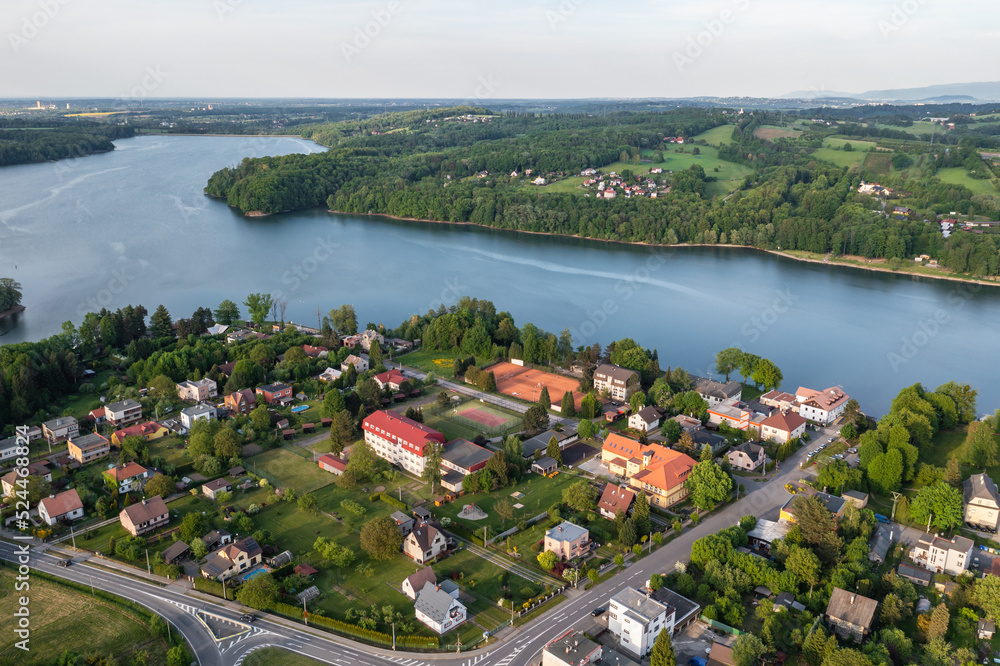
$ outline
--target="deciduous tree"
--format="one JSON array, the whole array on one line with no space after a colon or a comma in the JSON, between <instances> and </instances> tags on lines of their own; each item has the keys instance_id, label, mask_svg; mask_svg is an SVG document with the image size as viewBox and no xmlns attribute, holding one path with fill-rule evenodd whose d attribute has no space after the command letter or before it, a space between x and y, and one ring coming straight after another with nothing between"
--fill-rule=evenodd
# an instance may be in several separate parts
<instances>
[{"instance_id":1,"label":"deciduous tree","mask_svg":"<svg viewBox=\"0 0 1000 666\"><path fill-rule=\"evenodd\" d=\"M388 516L380 516L369 521L362 527L360 535L361 546L372 559L379 560L390 560L400 551L403 539L401 532L393 519Z\"/></svg>"}]
</instances>

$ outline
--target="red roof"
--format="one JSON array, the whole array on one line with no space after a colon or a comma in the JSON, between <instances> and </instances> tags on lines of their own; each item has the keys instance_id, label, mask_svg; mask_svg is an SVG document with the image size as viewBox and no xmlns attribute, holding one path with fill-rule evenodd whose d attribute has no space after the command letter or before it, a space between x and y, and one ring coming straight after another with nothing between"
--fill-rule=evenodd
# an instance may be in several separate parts
<instances>
[{"instance_id":1,"label":"red roof","mask_svg":"<svg viewBox=\"0 0 1000 666\"><path fill-rule=\"evenodd\" d=\"M302 348L306 355L313 357L317 357L320 353L329 351L327 347L321 346L303 345Z\"/></svg>"},{"instance_id":2,"label":"red roof","mask_svg":"<svg viewBox=\"0 0 1000 666\"><path fill-rule=\"evenodd\" d=\"M445 443L445 438L443 434L425 425L401 415L391 412L381 410L373 413L364 419L363 429L376 435L400 444L404 448L423 456L424 447L431 442Z\"/></svg>"},{"instance_id":3,"label":"red roof","mask_svg":"<svg viewBox=\"0 0 1000 666\"><path fill-rule=\"evenodd\" d=\"M306 563L298 565L294 568L294 573L302 575L313 575L319 572L310 565Z\"/></svg>"},{"instance_id":4,"label":"red roof","mask_svg":"<svg viewBox=\"0 0 1000 666\"><path fill-rule=\"evenodd\" d=\"M380 386L384 386L388 384L394 384L398 385L407 379L398 369L393 369L379 374L375 376L376 381L378 382Z\"/></svg>"},{"instance_id":5,"label":"red roof","mask_svg":"<svg viewBox=\"0 0 1000 666\"><path fill-rule=\"evenodd\" d=\"M105 475L111 476L116 481L121 482L121 481L145 474L148 470L134 462L128 462L125 466L112 468L105 471Z\"/></svg>"},{"instance_id":6,"label":"red roof","mask_svg":"<svg viewBox=\"0 0 1000 666\"><path fill-rule=\"evenodd\" d=\"M619 511L627 511L635 497L635 493L624 486L618 486L609 482L605 487L599 502L599 508L607 511L616 515Z\"/></svg>"},{"instance_id":7,"label":"red roof","mask_svg":"<svg viewBox=\"0 0 1000 666\"><path fill-rule=\"evenodd\" d=\"M46 513L52 518L57 518L76 510L83 508L82 502L75 488L60 493L52 497L43 498L39 503L45 507Z\"/></svg>"},{"instance_id":8,"label":"red roof","mask_svg":"<svg viewBox=\"0 0 1000 666\"><path fill-rule=\"evenodd\" d=\"M342 471L346 471L346 463L341 459L328 454L324 454L318 459L318 463L321 467L325 465Z\"/></svg>"},{"instance_id":9,"label":"red roof","mask_svg":"<svg viewBox=\"0 0 1000 666\"><path fill-rule=\"evenodd\" d=\"M105 407L101 407L90 411L88 415L88 420L95 421L101 418L106 418L106 411Z\"/></svg>"},{"instance_id":10,"label":"red roof","mask_svg":"<svg viewBox=\"0 0 1000 666\"><path fill-rule=\"evenodd\" d=\"M761 427L768 427L789 433L791 433L806 423L806 419L791 411L778 412L768 418L761 423Z\"/></svg>"},{"instance_id":11,"label":"red roof","mask_svg":"<svg viewBox=\"0 0 1000 666\"><path fill-rule=\"evenodd\" d=\"M115 441L120 442L127 436L134 436L147 437L154 434L165 427L154 421L149 421L144 423L132 425L115 431L113 438Z\"/></svg>"}]
</instances>

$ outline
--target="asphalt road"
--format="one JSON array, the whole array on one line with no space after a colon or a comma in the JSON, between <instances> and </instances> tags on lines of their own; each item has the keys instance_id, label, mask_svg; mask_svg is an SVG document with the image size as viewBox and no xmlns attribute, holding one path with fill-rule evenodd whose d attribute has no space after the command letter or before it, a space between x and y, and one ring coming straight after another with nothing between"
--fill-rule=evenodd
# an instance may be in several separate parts
<instances>
[{"instance_id":1,"label":"asphalt road","mask_svg":"<svg viewBox=\"0 0 1000 666\"><path fill-rule=\"evenodd\" d=\"M30 551L30 567L50 574L96 587L134 601L170 620L182 633L195 651L199 663L204 666L239 666L247 654L262 647L279 646L335 666L375 666L394 662L403 666L524 666L536 659L545 642L569 629L582 629L591 622L590 612L595 607L608 605L610 597L626 586L643 586L652 574L672 571L677 561L687 561L691 545L695 540L734 524L744 515L761 516L781 506L789 497L783 484L811 475L812 471L797 469L810 447L829 440L829 434L817 433L812 442L783 463L780 472L769 483L749 483L748 494L709 517L651 555L630 565L622 572L588 591L571 593L565 601L506 636L503 642L461 654L430 654L397 652L366 646L279 618L260 619L250 625L239 622L240 612L186 595L183 589L171 586L165 588L83 563L64 568L56 565L57 558L39 549ZM214 614L213 623L232 627L231 634L218 641L198 614L205 611ZM16 545L0 540L0 557L16 562Z\"/></svg>"}]
</instances>

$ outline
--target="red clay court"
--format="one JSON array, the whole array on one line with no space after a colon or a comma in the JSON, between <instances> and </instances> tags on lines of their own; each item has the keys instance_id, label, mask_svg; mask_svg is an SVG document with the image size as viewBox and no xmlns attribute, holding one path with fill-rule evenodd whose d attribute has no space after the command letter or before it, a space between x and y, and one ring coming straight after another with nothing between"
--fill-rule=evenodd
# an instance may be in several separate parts
<instances>
[{"instance_id":1,"label":"red clay court","mask_svg":"<svg viewBox=\"0 0 1000 666\"><path fill-rule=\"evenodd\" d=\"M555 407L560 407L564 393L568 391L573 393L575 409L580 409L582 399L584 394L577 391L579 382L575 378L558 375L527 367L517 365L507 362L501 362L486 369L493 372L495 377L498 391L506 395L519 398L531 402L537 402L542 386L547 386L551 403Z\"/></svg>"},{"instance_id":2,"label":"red clay court","mask_svg":"<svg viewBox=\"0 0 1000 666\"><path fill-rule=\"evenodd\" d=\"M490 428L495 428L507 424L512 419L490 413L481 409L473 407L458 413L457 415L484 425Z\"/></svg>"}]
</instances>

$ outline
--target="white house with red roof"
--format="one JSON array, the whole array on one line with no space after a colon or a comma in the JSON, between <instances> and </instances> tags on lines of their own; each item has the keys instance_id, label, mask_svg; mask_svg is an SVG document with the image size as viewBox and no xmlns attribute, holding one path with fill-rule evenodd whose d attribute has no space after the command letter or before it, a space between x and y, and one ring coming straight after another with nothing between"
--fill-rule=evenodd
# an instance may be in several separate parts
<instances>
[{"instance_id":1,"label":"white house with red roof","mask_svg":"<svg viewBox=\"0 0 1000 666\"><path fill-rule=\"evenodd\" d=\"M323 358L327 357L329 350L326 346L314 346L306 344L302 346L304 353L311 358Z\"/></svg>"},{"instance_id":2,"label":"white house with red roof","mask_svg":"<svg viewBox=\"0 0 1000 666\"><path fill-rule=\"evenodd\" d=\"M799 387L795 394L798 405L798 414L811 421L825 425L829 425L843 413L850 398L840 387L831 387L821 391L817 391L803 387Z\"/></svg>"},{"instance_id":3,"label":"white house with red roof","mask_svg":"<svg viewBox=\"0 0 1000 666\"><path fill-rule=\"evenodd\" d=\"M803 417L790 410L776 412L759 424L761 440L769 440L779 443L784 443L795 437L799 437L804 433L807 422Z\"/></svg>"},{"instance_id":4,"label":"white house with red roof","mask_svg":"<svg viewBox=\"0 0 1000 666\"><path fill-rule=\"evenodd\" d=\"M71 489L43 499L39 502L38 509L39 516L47 525L53 525L60 520L74 520L84 516L83 505L76 489Z\"/></svg>"},{"instance_id":5,"label":"white house with red roof","mask_svg":"<svg viewBox=\"0 0 1000 666\"><path fill-rule=\"evenodd\" d=\"M391 370L375 375L374 380L381 390L388 388L393 391L399 391L401 385L406 379L402 372L396 369Z\"/></svg>"},{"instance_id":6,"label":"white house with red roof","mask_svg":"<svg viewBox=\"0 0 1000 666\"><path fill-rule=\"evenodd\" d=\"M445 435L423 424L393 412L380 410L366 417L363 423L364 439L378 456L414 474L422 474L425 466L425 449L431 443L445 444Z\"/></svg>"},{"instance_id":7,"label":"white house with red roof","mask_svg":"<svg viewBox=\"0 0 1000 666\"><path fill-rule=\"evenodd\" d=\"M336 475L342 475L346 469L346 462L340 458L329 454L325 454L320 456L317 462L319 467Z\"/></svg>"}]
</instances>

